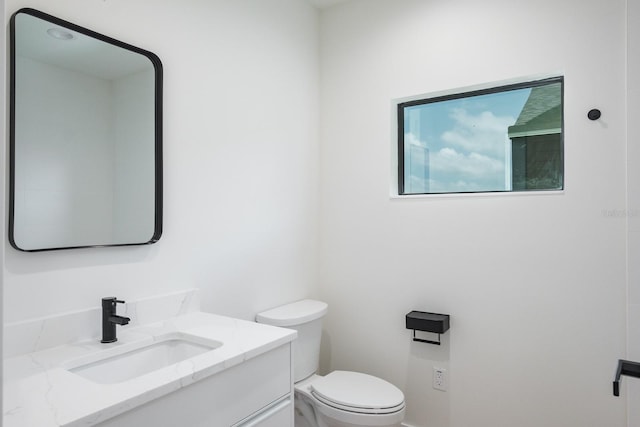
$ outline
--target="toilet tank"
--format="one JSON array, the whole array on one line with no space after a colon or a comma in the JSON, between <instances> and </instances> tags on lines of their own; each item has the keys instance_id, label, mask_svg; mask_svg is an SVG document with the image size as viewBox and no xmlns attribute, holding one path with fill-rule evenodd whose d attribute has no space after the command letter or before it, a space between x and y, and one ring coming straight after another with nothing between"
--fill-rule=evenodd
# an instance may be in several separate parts
<instances>
[{"instance_id":1,"label":"toilet tank","mask_svg":"<svg viewBox=\"0 0 640 427\"><path fill-rule=\"evenodd\" d=\"M298 334L297 339L293 342L294 364L294 382L297 382L314 374L318 370L321 337L322 331L322 320L327 312L327 304L320 301L306 299L274 308L256 315L257 322L296 330Z\"/></svg>"}]
</instances>

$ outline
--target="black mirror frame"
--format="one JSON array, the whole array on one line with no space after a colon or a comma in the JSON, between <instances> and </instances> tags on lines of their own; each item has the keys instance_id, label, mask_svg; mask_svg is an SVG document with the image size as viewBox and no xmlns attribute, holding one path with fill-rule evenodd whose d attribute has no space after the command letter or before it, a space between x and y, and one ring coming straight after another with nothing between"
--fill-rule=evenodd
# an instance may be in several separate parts
<instances>
[{"instance_id":1,"label":"black mirror frame","mask_svg":"<svg viewBox=\"0 0 640 427\"><path fill-rule=\"evenodd\" d=\"M162 63L158 56L151 52L88 29L32 8L21 8L10 17L10 87L10 113L9 122L10 126L9 139L10 152L9 157L9 203L8 226L8 238L12 247L22 252L37 252L55 250L121 246L136 246L156 243L160 238L162 234L163 206L163 127L162 123L163 87L163 68ZM16 243L14 237L15 191L15 84L16 62L15 54L16 46L15 20L17 15L22 13L33 16L107 43L145 56L152 62L155 74L155 82L154 119L155 144L155 199L154 232L150 240L141 243L103 244L35 249L22 249Z\"/></svg>"}]
</instances>

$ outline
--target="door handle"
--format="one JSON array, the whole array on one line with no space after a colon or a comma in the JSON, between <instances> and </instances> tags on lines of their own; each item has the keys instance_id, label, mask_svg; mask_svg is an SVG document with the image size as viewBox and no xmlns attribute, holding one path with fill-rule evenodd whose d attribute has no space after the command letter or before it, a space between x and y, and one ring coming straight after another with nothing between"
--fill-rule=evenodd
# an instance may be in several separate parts
<instances>
[{"instance_id":1,"label":"door handle","mask_svg":"<svg viewBox=\"0 0 640 427\"><path fill-rule=\"evenodd\" d=\"M640 363L620 359L618 363L618 367L616 373L615 379L613 383L613 392L614 396L619 396L619 388L620 384L621 376L629 376L633 377L640 378Z\"/></svg>"}]
</instances>

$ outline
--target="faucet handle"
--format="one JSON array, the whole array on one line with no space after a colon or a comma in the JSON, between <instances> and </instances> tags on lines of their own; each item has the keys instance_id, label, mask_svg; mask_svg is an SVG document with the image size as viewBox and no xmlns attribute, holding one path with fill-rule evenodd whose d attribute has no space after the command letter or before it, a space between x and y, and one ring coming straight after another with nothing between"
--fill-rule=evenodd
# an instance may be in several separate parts
<instances>
[{"instance_id":1,"label":"faucet handle","mask_svg":"<svg viewBox=\"0 0 640 427\"><path fill-rule=\"evenodd\" d=\"M104 297L103 299L102 297L102 301L103 307L105 304L110 305L114 305L118 303L124 304L126 302L122 300L119 300L115 297Z\"/></svg>"}]
</instances>

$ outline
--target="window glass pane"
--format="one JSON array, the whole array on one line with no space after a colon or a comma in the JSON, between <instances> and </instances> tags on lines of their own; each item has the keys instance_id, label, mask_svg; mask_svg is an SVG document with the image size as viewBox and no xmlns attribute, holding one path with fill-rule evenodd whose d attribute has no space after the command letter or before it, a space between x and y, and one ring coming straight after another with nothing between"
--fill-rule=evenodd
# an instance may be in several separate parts
<instances>
[{"instance_id":1,"label":"window glass pane","mask_svg":"<svg viewBox=\"0 0 640 427\"><path fill-rule=\"evenodd\" d=\"M492 90L410 102L399 105L400 194L550 190L563 189L562 108L562 78L494 89Z\"/></svg>"}]
</instances>

